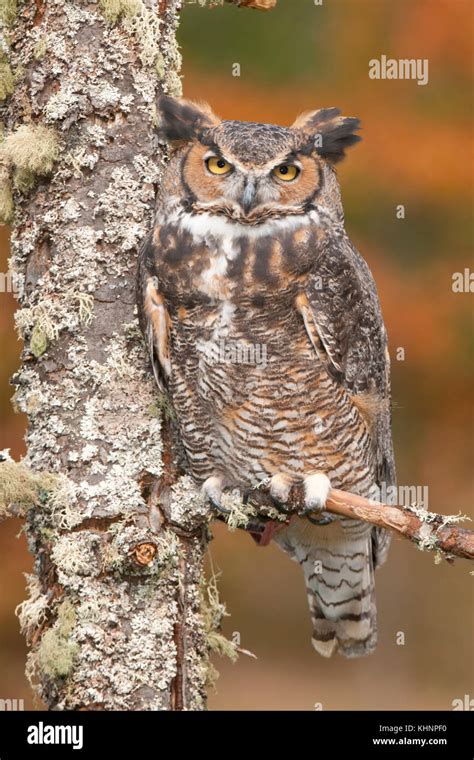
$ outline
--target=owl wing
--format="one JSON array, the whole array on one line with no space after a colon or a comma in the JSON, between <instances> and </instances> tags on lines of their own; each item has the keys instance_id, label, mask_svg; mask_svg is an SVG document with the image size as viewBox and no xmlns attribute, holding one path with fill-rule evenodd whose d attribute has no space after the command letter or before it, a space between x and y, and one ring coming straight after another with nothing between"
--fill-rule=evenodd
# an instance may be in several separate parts
<instances>
[{"instance_id":1,"label":"owl wing","mask_svg":"<svg viewBox=\"0 0 474 760\"><path fill-rule=\"evenodd\" d=\"M171 371L169 352L169 343L170 321L164 298L160 292L158 279L155 274L154 257L154 248L151 233L144 241L139 252L137 279L137 300L139 320L150 357L157 385L162 392L166 390Z\"/></svg>"},{"instance_id":2,"label":"owl wing","mask_svg":"<svg viewBox=\"0 0 474 760\"><path fill-rule=\"evenodd\" d=\"M299 305L310 338L332 377L347 389L360 409L364 408L371 418L371 428L376 454L376 482L379 487L394 485L396 477L391 429L390 361L387 346L387 337L374 280L367 264L349 240L342 229L333 230L325 235L317 253L313 272L310 276L308 287ZM390 540L388 531L375 527L372 534L374 562L378 566L385 560Z\"/></svg>"}]
</instances>

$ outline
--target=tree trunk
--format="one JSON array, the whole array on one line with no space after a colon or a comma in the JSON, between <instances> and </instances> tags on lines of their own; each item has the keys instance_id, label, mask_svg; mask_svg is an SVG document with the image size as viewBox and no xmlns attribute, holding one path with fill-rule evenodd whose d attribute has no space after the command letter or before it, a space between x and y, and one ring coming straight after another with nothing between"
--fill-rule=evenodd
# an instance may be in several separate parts
<instances>
[{"instance_id":1,"label":"tree trunk","mask_svg":"<svg viewBox=\"0 0 474 760\"><path fill-rule=\"evenodd\" d=\"M20 620L31 642L28 669L49 709L203 709L208 672L209 619L217 616L200 615L202 562L207 540L208 513L188 478L182 475L171 442L174 430L164 401L156 395L136 318L134 284L138 245L150 227L164 150L154 142L155 99L159 91L180 95L180 59L175 37L181 0L63 0L22 0L0 4L10 48L9 90L3 104L4 140L0 145L0 170L3 175L2 214L11 215L10 186L16 203L12 229L12 265L21 292L16 324L25 343L22 368L15 377L15 405L29 416L26 467L0 464L3 493L13 487L18 505L25 510L29 546L34 555L36 575L30 578L30 599L20 607ZM24 494L34 485L40 497L28 500Z\"/></svg>"}]
</instances>

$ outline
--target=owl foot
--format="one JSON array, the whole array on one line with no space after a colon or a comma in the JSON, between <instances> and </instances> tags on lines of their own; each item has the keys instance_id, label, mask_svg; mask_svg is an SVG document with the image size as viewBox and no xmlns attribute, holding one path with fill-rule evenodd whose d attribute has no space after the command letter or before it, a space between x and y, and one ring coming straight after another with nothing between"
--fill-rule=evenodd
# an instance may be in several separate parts
<instances>
[{"instance_id":1,"label":"owl foot","mask_svg":"<svg viewBox=\"0 0 474 760\"><path fill-rule=\"evenodd\" d=\"M213 508L217 513L217 518L227 523L227 518L232 514L231 510L222 505L222 495L226 488L234 488L235 486L228 482L224 476L219 475L215 475L208 478L202 486L202 492L205 498L207 498ZM256 519L250 519L247 523L239 526L249 533L258 546L267 546L271 541L276 531L284 527L289 520L284 522L263 517L262 520ZM249 499L249 493L242 493L242 505L247 504Z\"/></svg>"},{"instance_id":2,"label":"owl foot","mask_svg":"<svg viewBox=\"0 0 474 760\"><path fill-rule=\"evenodd\" d=\"M224 507L221 503L221 499L223 491L226 485L225 477L219 475L208 477L203 484L201 490L204 497L208 499L214 509L221 514L231 514L230 510Z\"/></svg>"},{"instance_id":3,"label":"owl foot","mask_svg":"<svg viewBox=\"0 0 474 760\"><path fill-rule=\"evenodd\" d=\"M323 513L325 504L331 485L329 478L323 473L316 472L308 475L296 481L292 477L279 472L270 479L270 494L278 510L288 514L295 514L306 517L312 524L322 525L330 523L336 518L329 513ZM296 504L296 509L287 507L288 503Z\"/></svg>"},{"instance_id":4,"label":"owl foot","mask_svg":"<svg viewBox=\"0 0 474 760\"><path fill-rule=\"evenodd\" d=\"M305 476L304 480L304 502L305 506L304 513L309 513L315 511L322 511L325 505L331 486L329 478L324 473L316 473Z\"/></svg>"}]
</instances>

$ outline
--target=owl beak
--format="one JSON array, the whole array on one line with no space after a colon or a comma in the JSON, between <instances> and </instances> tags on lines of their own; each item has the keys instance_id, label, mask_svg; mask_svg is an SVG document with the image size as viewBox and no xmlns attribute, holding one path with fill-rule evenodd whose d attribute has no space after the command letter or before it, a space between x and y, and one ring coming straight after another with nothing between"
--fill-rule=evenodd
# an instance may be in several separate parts
<instances>
[{"instance_id":1,"label":"owl beak","mask_svg":"<svg viewBox=\"0 0 474 760\"><path fill-rule=\"evenodd\" d=\"M256 184L255 179L251 177L247 179L240 201L241 206L245 214L249 214L248 213L252 207L255 198L256 192Z\"/></svg>"}]
</instances>

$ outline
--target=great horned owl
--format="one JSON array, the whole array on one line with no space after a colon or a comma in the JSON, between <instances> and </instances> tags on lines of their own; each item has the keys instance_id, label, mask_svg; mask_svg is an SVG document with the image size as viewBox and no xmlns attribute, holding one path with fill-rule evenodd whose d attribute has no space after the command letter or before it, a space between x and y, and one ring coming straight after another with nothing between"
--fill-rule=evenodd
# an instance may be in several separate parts
<instances>
[{"instance_id":1,"label":"great horned owl","mask_svg":"<svg viewBox=\"0 0 474 760\"><path fill-rule=\"evenodd\" d=\"M190 472L216 507L225 488L238 488L243 493L265 481L276 504L284 507L295 484L304 492L304 509L290 523L274 533L274 540L303 566L313 625L312 642L319 653L328 657L337 649L349 656L369 653L377 643L373 569L384 560L388 547L387 533L358 520L329 518L323 511L330 485L368 497L374 485L393 484L395 476L391 436L389 360L386 335L374 282L368 267L346 235L339 188L333 164L343 158L346 147L358 141L359 121L331 108L304 113L289 127L218 119L208 107L164 96L159 100L160 138L169 142L171 155L160 187L155 226L141 249L138 284L139 310L157 381L171 395ZM305 513L319 511L320 519L306 520Z\"/></svg>"}]
</instances>

